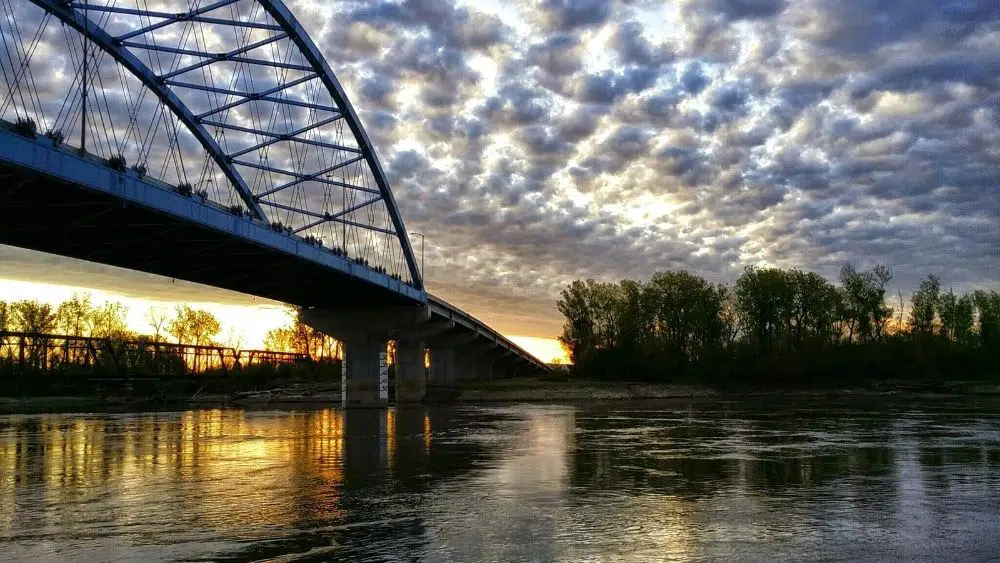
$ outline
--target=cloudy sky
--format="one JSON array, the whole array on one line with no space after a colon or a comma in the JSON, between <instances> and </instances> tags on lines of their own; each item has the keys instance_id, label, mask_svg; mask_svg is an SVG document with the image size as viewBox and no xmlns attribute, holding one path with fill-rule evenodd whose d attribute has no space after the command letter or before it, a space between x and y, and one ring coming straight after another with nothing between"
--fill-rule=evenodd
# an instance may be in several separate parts
<instances>
[{"instance_id":1,"label":"cloudy sky","mask_svg":"<svg viewBox=\"0 0 1000 563\"><path fill-rule=\"evenodd\" d=\"M524 1L448 2L440 0L339 2L289 1L343 83L380 154L408 229L425 235L428 287L516 336L555 337L561 323L554 306L559 290L572 279L646 277L656 270L687 269L715 281L732 281L747 263L809 268L833 278L844 263L892 265L898 288L908 294L926 273L937 272L956 289L998 285L1000 260L1000 4L994 0L848 0ZM0 253L0 276L6 272L27 255L8 249ZM32 279L63 284L40 266Z\"/></svg>"}]
</instances>

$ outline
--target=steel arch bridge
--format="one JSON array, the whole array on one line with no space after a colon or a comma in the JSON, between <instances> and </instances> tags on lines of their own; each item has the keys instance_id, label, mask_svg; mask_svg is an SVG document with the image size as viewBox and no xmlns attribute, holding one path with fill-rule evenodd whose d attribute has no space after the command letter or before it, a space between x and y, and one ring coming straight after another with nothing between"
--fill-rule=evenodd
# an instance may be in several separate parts
<instances>
[{"instance_id":1,"label":"steel arch bridge","mask_svg":"<svg viewBox=\"0 0 1000 563\"><path fill-rule=\"evenodd\" d=\"M275 0L229 0L158 2L153 10L146 0L133 0L131 6L117 0L29 0L41 10L26 10L27 3L4 0L7 91L3 104L4 118L31 119L40 132L116 162L227 207L231 212L305 239L421 290L421 274L396 204L375 150L343 88L309 36L284 4ZM45 91L39 68L63 75L61 96ZM63 63L39 62L49 55Z\"/></svg>"},{"instance_id":2,"label":"steel arch bridge","mask_svg":"<svg viewBox=\"0 0 1000 563\"><path fill-rule=\"evenodd\" d=\"M8 244L207 284L278 300L316 311L419 305L427 327L408 330L506 357L531 371L548 367L479 320L427 292L402 219L373 144L334 73L311 38L281 0L0 0L0 62L5 80L0 86L0 243Z\"/></svg>"}]
</instances>

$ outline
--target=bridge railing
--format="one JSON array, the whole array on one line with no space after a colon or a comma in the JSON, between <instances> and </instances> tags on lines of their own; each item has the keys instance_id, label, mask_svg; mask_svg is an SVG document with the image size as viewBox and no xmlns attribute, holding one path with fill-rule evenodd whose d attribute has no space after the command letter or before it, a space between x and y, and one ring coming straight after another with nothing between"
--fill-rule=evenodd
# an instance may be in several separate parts
<instances>
[{"instance_id":1,"label":"bridge railing","mask_svg":"<svg viewBox=\"0 0 1000 563\"><path fill-rule=\"evenodd\" d=\"M310 361L309 355L265 350L240 350L223 346L179 344L140 338L135 339L96 338L80 336L0 331L0 367L13 374L46 373L70 373L112 375L127 377L139 375L160 376L195 374L211 371L227 372L261 364L276 365Z\"/></svg>"}]
</instances>

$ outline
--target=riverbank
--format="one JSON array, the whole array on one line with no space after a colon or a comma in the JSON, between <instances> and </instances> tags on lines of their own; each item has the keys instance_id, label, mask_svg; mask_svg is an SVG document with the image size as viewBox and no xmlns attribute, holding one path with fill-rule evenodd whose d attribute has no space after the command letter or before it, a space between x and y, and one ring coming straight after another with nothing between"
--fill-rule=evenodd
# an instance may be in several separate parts
<instances>
[{"instance_id":1,"label":"riverbank","mask_svg":"<svg viewBox=\"0 0 1000 563\"><path fill-rule=\"evenodd\" d=\"M933 397L970 395L1000 395L1000 384L971 381L924 383L902 382L874 382L868 387L780 389L750 388L720 390L690 385L597 381L530 379L469 381L445 385L433 384L428 386L424 404L436 405L539 402L621 402L664 399L722 399L767 396L886 396L899 395ZM251 392L225 393L198 393L193 396L121 397L65 396L0 397L0 414L105 411L122 412L142 410L170 410L194 408L258 408L271 407L282 408L339 406L341 398L339 387L302 384Z\"/></svg>"}]
</instances>

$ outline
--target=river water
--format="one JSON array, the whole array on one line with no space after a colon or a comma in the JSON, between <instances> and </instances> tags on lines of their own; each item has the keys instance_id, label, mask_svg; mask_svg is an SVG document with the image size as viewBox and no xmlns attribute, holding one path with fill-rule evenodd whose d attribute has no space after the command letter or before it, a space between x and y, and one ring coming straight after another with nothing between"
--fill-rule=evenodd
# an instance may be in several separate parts
<instances>
[{"instance_id":1,"label":"river water","mask_svg":"<svg viewBox=\"0 0 1000 563\"><path fill-rule=\"evenodd\" d=\"M525 561L797 560L903 560L980 561L1000 559L1000 402L971 399L782 399L740 401L624 403L578 406L525 405L387 410L196 410L173 413L24 415L0 417L0 559L49 561L172 560Z\"/></svg>"}]
</instances>

